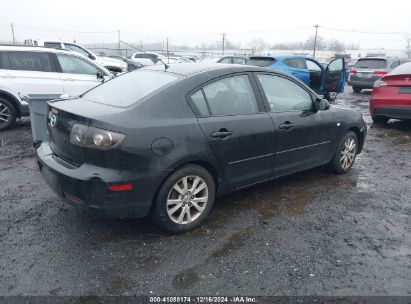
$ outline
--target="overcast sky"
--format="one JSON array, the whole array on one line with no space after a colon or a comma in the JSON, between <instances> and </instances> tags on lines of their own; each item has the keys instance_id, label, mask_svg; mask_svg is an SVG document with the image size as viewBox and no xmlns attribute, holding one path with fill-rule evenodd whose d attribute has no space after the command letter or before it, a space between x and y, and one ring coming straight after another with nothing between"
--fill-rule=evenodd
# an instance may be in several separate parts
<instances>
[{"instance_id":1,"label":"overcast sky","mask_svg":"<svg viewBox=\"0 0 411 304\"><path fill-rule=\"evenodd\" d=\"M411 1L392 0L388 3L381 4L377 1L342 0L338 1L321 0L313 1L279 0L240 1L206 0L201 1L191 0L172 0L168 1L158 0L147 1L131 0L101 1L89 0L0 0L0 41L10 41L12 37L9 23L14 22L16 39L20 41L29 38L40 38L70 40L76 39L80 43L117 42L117 30L121 31L121 40L133 42L153 42L160 41L166 37L170 37L170 43L178 44L197 45L203 42L212 43L221 39L223 31L229 40L240 43L245 47L247 42L256 37L264 39L269 43L306 40L314 31L313 25L317 23L324 28L319 28L319 35L327 39L334 38L349 43L359 43L361 48L404 48L405 44L404 34L390 35L366 34L332 31L325 28L347 29L375 32L411 32ZM62 31L108 32L110 33L79 33ZM61 32L45 29L61 30Z\"/></svg>"}]
</instances>

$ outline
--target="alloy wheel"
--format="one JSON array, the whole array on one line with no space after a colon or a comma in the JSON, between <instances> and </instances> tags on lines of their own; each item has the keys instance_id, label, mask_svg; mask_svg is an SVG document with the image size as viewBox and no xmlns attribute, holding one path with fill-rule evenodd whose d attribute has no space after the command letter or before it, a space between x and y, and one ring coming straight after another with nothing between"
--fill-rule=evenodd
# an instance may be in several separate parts
<instances>
[{"instance_id":1,"label":"alloy wheel","mask_svg":"<svg viewBox=\"0 0 411 304\"><path fill-rule=\"evenodd\" d=\"M329 92L328 95L329 93L329 98L332 100L336 99L336 98L338 94L337 92Z\"/></svg>"},{"instance_id":2,"label":"alloy wheel","mask_svg":"<svg viewBox=\"0 0 411 304\"><path fill-rule=\"evenodd\" d=\"M351 166L354 161L356 154L356 143L354 138L350 137L348 137L344 143L340 156L340 161L341 167L345 170L346 170Z\"/></svg>"},{"instance_id":3,"label":"alloy wheel","mask_svg":"<svg viewBox=\"0 0 411 304\"><path fill-rule=\"evenodd\" d=\"M174 184L169 193L167 199L167 213L170 219L175 223L185 225L193 222L198 219L205 209L208 201L208 186L204 180L198 176L193 176L189 175L182 178Z\"/></svg>"},{"instance_id":4,"label":"alloy wheel","mask_svg":"<svg viewBox=\"0 0 411 304\"><path fill-rule=\"evenodd\" d=\"M12 117L10 109L8 108L6 104L5 104L0 101L0 128L5 125L7 125Z\"/></svg>"}]
</instances>

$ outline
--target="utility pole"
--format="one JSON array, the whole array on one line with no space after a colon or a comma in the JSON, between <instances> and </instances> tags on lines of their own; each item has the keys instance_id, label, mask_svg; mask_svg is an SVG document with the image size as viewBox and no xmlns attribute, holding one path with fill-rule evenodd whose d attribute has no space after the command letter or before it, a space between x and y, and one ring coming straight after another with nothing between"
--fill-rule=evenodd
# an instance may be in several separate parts
<instances>
[{"instance_id":1,"label":"utility pole","mask_svg":"<svg viewBox=\"0 0 411 304\"><path fill-rule=\"evenodd\" d=\"M167 58L169 64L169 38L166 38L166 42L167 54Z\"/></svg>"},{"instance_id":2,"label":"utility pole","mask_svg":"<svg viewBox=\"0 0 411 304\"><path fill-rule=\"evenodd\" d=\"M120 30L118 30L118 54L121 55L121 49L120 51L121 45Z\"/></svg>"},{"instance_id":3,"label":"utility pole","mask_svg":"<svg viewBox=\"0 0 411 304\"><path fill-rule=\"evenodd\" d=\"M315 27L315 37L314 46L313 57L314 59L316 55L317 41L317 37L318 29L319 25L317 24L313 27Z\"/></svg>"},{"instance_id":4,"label":"utility pole","mask_svg":"<svg viewBox=\"0 0 411 304\"><path fill-rule=\"evenodd\" d=\"M224 55L225 47L225 38L226 34L224 32L222 35L222 55Z\"/></svg>"},{"instance_id":5,"label":"utility pole","mask_svg":"<svg viewBox=\"0 0 411 304\"><path fill-rule=\"evenodd\" d=\"M11 24L11 28L13 40L13 44L16 44L15 36L14 31L14 27L12 22Z\"/></svg>"},{"instance_id":6,"label":"utility pole","mask_svg":"<svg viewBox=\"0 0 411 304\"><path fill-rule=\"evenodd\" d=\"M140 49L144 48L143 47L143 43L141 39L140 41Z\"/></svg>"}]
</instances>

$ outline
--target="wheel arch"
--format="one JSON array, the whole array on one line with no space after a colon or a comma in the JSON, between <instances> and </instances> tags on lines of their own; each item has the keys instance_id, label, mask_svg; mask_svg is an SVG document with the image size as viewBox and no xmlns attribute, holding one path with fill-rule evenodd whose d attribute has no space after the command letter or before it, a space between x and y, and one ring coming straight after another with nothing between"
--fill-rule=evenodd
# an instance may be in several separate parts
<instances>
[{"instance_id":1,"label":"wheel arch","mask_svg":"<svg viewBox=\"0 0 411 304\"><path fill-rule=\"evenodd\" d=\"M355 126L353 126L347 129L346 133L350 131L354 132L357 136L358 141L357 154L361 153L364 143L364 139L361 132L359 128Z\"/></svg>"},{"instance_id":2,"label":"wheel arch","mask_svg":"<svg viewBox=\"0 0 411 304\"><path fill-rule=\"evenodd\" d=\"M154 195L153 196L153 202L154 202L157 197L161 187L168 178L175 172L183 167L190 165L197 165L202 167L208 171L211 175L214 181L215 185L215 193L217 194L222 184L222 178L217 169L209 162L202 160L188 160L180 163L171 170L163 177L156 190ZM153 208L155 204L153 203L152 204L151 209Z\"/></svg>"},{"instance_id":3,"label":"wheel arch","mask_svg":"<svg viewBox=\"0 0 411 304\"><path fill-rule=\"evenodd\" d=\"M20 108L19 103L16 97L10 93L3 90L0 90L0 98L1 98L5 99L10 102L14 105L16 110L16 114L18 118L21 118L21 112Z\"/></svg>"}]
</instances>

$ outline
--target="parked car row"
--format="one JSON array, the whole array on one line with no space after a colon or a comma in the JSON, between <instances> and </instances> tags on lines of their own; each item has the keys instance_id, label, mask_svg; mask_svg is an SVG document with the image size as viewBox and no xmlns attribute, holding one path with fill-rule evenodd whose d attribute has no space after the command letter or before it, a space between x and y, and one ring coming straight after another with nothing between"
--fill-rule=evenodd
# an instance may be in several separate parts
<instances>
[{"instance_id":1,"label":"parked car row","mask_svg":"<svg viewBox=\"0 0 411 304\"><path fill-rule=\"evenodd\" d=\"M82 55L87 58L88 58L105 67L114 73L122 73L127 71L127 65L124 61L113 58L99 56L94 53L88 49L78 44L70 42L55 41L39 40L35 40L30 39L25 40L25 44L29 45L49 48L62 49L72 51Z\"/></svg>"}]
</instances>

